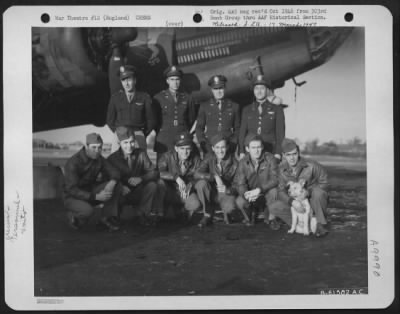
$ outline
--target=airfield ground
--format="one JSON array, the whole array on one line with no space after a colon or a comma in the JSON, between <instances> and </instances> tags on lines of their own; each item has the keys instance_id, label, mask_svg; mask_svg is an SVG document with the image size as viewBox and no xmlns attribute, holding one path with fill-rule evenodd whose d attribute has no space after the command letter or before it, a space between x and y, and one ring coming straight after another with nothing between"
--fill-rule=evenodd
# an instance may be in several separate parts
<instances>
[{"instance_id":1,"label":"airfield ground","mask_svg":"<svg viewBox=\"0 0 400 314\"><path fill-rule=\"evenodd\" d=\"M34 204L34 238L35 296L159 296L182 295L263 295L286 294L320 294L321 289L364 288L363 293L368 292L367 247L366 169L364 164L357 161L353 164L347 160L323 160L327 167L331 184L329 210L330 232L327 237L319 239L297 235L289 235L286 228L274 232L261 223L249 228L239 223L226 226L220 222L204 230L199 230L196 225L189 225L175 222L163 223L155 228L147 228L137 225L134 219L126 219L120 232L113 233L97 231L93 222L80 232L70 229L66 221L65 211L60 200L37 200Z\"/></svg>"}]
</instances>

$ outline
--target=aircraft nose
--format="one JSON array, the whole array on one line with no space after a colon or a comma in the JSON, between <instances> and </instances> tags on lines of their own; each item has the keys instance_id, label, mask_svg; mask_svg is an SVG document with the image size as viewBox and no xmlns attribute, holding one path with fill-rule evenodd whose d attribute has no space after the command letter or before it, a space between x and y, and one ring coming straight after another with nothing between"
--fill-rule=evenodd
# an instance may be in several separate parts
<instances>
[{"instance_id":1,"label":"aircraft nose","mask_svg":"<svg viewBox=\"0 0 400 314\"><path fill-rule=\"evenodd\" d=\"M331 58L334 53L340 46L350 34L354 29L351 27L318 27L314 28L308 28L308 38L311 56L314 62L321 64L325 62Z\"/></svg>"}]
</instances>

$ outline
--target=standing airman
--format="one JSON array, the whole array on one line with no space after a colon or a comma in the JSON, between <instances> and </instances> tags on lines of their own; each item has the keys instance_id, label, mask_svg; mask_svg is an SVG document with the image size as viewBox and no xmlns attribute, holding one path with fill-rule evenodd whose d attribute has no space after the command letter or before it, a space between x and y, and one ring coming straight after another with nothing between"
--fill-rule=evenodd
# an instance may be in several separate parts
<instances>
[{"instance_id":1,"label":"standing airman","mask_svg":"<svg viewBox=\"0 0 400 314\"><path fill-rule=\"evenodd\" d=\"M159 154L163 153L174 147L174 141L175 137L178 133L190 130L196 118L195 115L195 107L192 98L186 93L180 91L181 82L183 73L177 66L169 66L164 73L168 85L168 89L162 91L155 95L153 101L157 113L158 127L154 150Z\"/></svg>"},{"instance_id":2,"label":"standing airman","mask_svg":"<svg viewBox=\"0 0 400 314\"><path fill-rule=\"evenodd\" d=\"M262 138L265 151L273 153L276 158L281 160L281 143L285 135L285 118L282 106L273 104L268 101L269 84L262 75L259 75L253 83L253 90L255 98L254 102L243 109L240 129L239 142L239 146L240 158L243 158L245 153L245 145L244 143L246 135L250 133L259 135Z\"/></svg>"},{"instance_id":3,"label":"standing airman","mask_svg":"<svg viewBox=\"0 0 400 314\"><path fill-rule=\"evenodd\" d=\"M156 126L156 121L152 106L152 102L150 97L147 93L138 91L136 89L136 68L130 65L120 66L119 74L123 89L112 95L109 102L107 116L107 124L113 133L119 125L132 128L134 131L139 147L146 149L146 138ZM116 151L118 148L118 139L116 134L111 151Z\"/></svg>"},{"instance_id":4,"label":"standing airman","mask_svg":"<svg viewBox=\"0 0 400 314\"><path fill-rule=\"evenodd\" d=\"M221 75L215 75L209 79L208 84L214 97L202 104L201 104L197 118L196 133L197 139L204 154L211 153L212 151L210 141L213 136L220 133L227 139L233 152L235 151L238 139L240 124L240 113L238 104L224 97L227 80L225 76Z\"/></svg>"}]
</instances>

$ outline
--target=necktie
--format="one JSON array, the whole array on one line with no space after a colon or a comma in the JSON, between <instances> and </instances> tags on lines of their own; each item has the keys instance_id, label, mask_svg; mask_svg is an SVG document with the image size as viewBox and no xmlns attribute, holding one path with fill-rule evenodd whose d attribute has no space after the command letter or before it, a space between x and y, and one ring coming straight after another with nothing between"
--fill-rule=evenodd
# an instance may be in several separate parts
<instances>
[{"instance_id":1,"label":"necktie","mask_svg":"<svg viewBox=\"0 0 400 314\"><path fill-rule=\"evenodd\" d=\"M133 94L127 94L128 98L127 96L128 100L128 102L132 102L131 101L133 97Z\"/></svg>"},{"instance_id":2,"label":"necktie","mask_svg":"<svg viewBox=\"0 0 400 314\"><path fill-rule=\"evenodd\" d=\"M178 94L174 93L172 95L175 102L177 102L177 95Z\"/></svg>"},{"instance_id":3,"label":"necktie","mask_svg":"<svg viewBox=\"0 0 400 314\"><path fill-rule=\"evenodd\" d=\"M221 112L222 106L222 102L220 101L216 102L218 103L218 108Z\"/></svg>"},{"instance_id":4,"label":"necktie","mask_svg":"<svg viewBox=\"0 0 400 314\"><path fill-rule=\"evenodd\" d=\"M130 170L132 169L132 156L130 155L128 155L127 158L128 165Z\"/></svg>"},{"instance_id":5,"label":"necktie","mask_svg":"<svg viewBox=\"0 0 400 314\"><path fill-rule=\"evenodd\" d=\"M222 167L221 162L217 162L217 167L218 171L222 174Z\"/></svg>"},{"instance_id":6,"label":"necktie","mask_svg":"<svg viewBox=\"0 0 400 314\"><path fill-rule=\"evenodd\" d=\"M262 103L259 103L258 110L260 115L261 115L263 110L262 107Z\"/></svg>"},{"instance_id":7,"label":"necktie","mask_svg":"<svg viewBox=\"0 0 400 314\"><path fill-rule=\"evenodd\" d=\"M185 174L186 172L186 168L187 170L186 166L185 161L180 161L180 168L181 174Z\"/></svg>"},{"instance_id":8,"label":"necktie","mask_svg":"<svg viewBox=\"0 0 400 314\"><path fill-rule=\"evenodd\" d=\"M257 172L259 165L259 163L256 159L254 162L254 167Z\"/></svg>"}]
</instances>

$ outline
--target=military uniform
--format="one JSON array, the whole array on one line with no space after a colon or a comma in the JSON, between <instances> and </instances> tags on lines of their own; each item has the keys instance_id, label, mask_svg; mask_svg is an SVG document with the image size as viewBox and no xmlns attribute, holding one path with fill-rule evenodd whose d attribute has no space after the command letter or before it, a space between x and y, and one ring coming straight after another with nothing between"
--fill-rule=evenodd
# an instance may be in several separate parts
<instances>
[{"instance_id":1,"label":"military uniform","mask_svg":"<svg viewBox=\"0 0 400 314\"><path fill-rule=\"evenodd\" d=\"M153 110L151 97L146 92L134 91L132 94L133 97L129 100L127 94L122 89L112 95L109 102L108 107L106 122L110 129L114 132L117 127L120 126L130 127L135 131L136 137L141 136L141 139L137 138L141 148L146 148L146 143L145 138L156 126L156 118ZM126 67L121 67L120 72L121 79L126 78L128 74L134 76L134 67L130 66L124 66Z\"/></svg>"},{"instance_id":2,"label":"military uniform","mask_svg":"<svg viewBox=\"0 0 400 314\"><path fill-rule=\"evenodd\" d=\"M327 190L328 186L328 179L326 171L320 164L315 161L300 158L293 172L286 160L282 162L279 167L279 178L278 201L271 206L270 210L272 214L282 219L290 226L291 224L291 211L290 207L291 200L287 191L287 185L289 181L297 182L301 179L305 180L306 184L305 186L309 193L310 197L310 202L312 214L314 214L318 223L323 225L327 224L326 217L328 202L328 194Z\"/></svg>"},{"instance_id":3,"label":"military uniform","mask_svg":"<svg viewBox=\"0 0 400 314\"><path fill-rule=\"evenodd\" d=\"M187 186L193 187L195 180L194 175L195 171L199 166L201 161L199 156L192 152L188 159L182 162L179 161L178 152L171 150L163 154L162 154L158 161L158 168L160 172L160 178L163 180L165 192L165 203L168 205L174 205L176 207L183 204L185 209L190 212L193 212L202 206L201 205L196 194L191 187L187 199L182 199L176 181L179 176L184 181ZM175 139L174 145L194 145L192 141L189 133L179 133ZM181 134L184 138L180 142L176 140Z\"/></svg>"},{"instance_id":4,"label":"military uniform","mask_svg":"<svg viewBox=\"0 0 400 314\"><path fill-rule=\"evenodd\" d=\"M283 108L282 106L274 105L266 99L262 102L255 101L251 104L243 108L239 137L239 152L244 154L245 150L244 140L247 134L257 134L261 136L263 141L265 151L275 154L281 154L281 143L285 135L285 120ZM257 85L264 85L268 89L270 84L260 74L253 83L253 88Z\"/></svg>"},{"instance_id":5,"label":"military uniform","mask_svg":"<svg viewBox=\"0 0 400 314\"><path fill-rule=\"evenodd\" d=\"M204 153L208 153L212 151L211 149L210 140L215 134L222 134L229 142L232 145L231 150L232 152L237 145L240 125L240 110L238 104L230 100L225 98L219 101L218 101L213 98L206 102L201 104L200 107L197 118L196 133L197 139ZM209 84L212 88L225 86L226 78L222 76L218 75L210 78Z\"/></svg>"},{"instance_id":6,"label":"military uniform","mask_svg":"<svg viewBox=\"0 0 400 314\"><path fill-rule=\"evenodd\" d=\"M265 206L270 207L271 204L275 202L277 197L278 175L278 167L277 162L272 153L264 152L256 166L251 159L250 155L248 153L239 163L239 165L235 179L235 183L237 187L239 196L236 201L239 208L244 209L249 209L250 204L244 197L245 192L258 188L260 188L261 192L260 196L256 201L257 206L265 208L264 220L267 220L268 216L268 210Z\"/></svg>"},{"instance_id":7,"label":"military uniform","mask_svg":"<svg viewBox=\"0 0 400 314\"><path fill-rule=\"evenodd\" d=\"M196 118L195 115L195 107L191 96L183 92L179 92L174 95L172 95L171 91L167 89L162 91L154 96L154 105L157 111L158 129L154 150L158 153L163 153L174 147L174 139L177 134L184 131L189 131L193 124Z\"/></svg>"},{"instance_id":8,"label":"military uniform","mask_svg":"<svg viewBox=\"0 0 400 314\"><path fill-rule=\"evenodd\" d=\"M259 103L255 102L245 107L242 112L242 116L239 139L239 147L240 153L244 153L245 149L244 140L246 135L250 133L258 134L262 137L265 150L275 154L280 154L281 152L280 144L284 137L285 131L285 122L283 110L281 106L277 106L266 101L261 104L262 108L262 112L261 115L258 109Z\"/></svg>"},{"instance_id":9,"label":"military uniform","mask_svg":"<svg viewBox=\"0 0 400 314\"><path fill-rule=\"evenodd\" d=\"M238 162L232 154L227 154L226 158L221 161L219 166L217 158L214 154L209 154L202 162L196 172L194 177L198 180L195 185L195 189L199 199L203 207L203 212L211 216L213 215L212 209L210 205L214 202L220 206L224 213L231 213L236 207L236 203L235 203L237 192L234 186L233 182L238 166ZM218 175L222 180L226 188L226 193L218 193L215 181L215 175Z\"/></svg>"},{"instance_id":10,"label":"military uniform","mask_svg":"<svg viewBox=\"0 0 400 314\"><path fill-rule=\"evenodd\" d=\"M140 148L136 149L128 156L125 155L121 148L109 156L108 161L120 172L122 184L128 187L131 192L124 197L124 202L130 204L139 204L139 209L144 216L148 216L150 214L157 214L161 216L163 212L163 202L164 196L159 186L159 173L155 166L151 162L146 152ZM138 186L131 186L128 181L132 177L139 177L143 180Z\"/></svg>"},{"instance_id":11,"label":"military uniform","mask_svg":"<svg viewBox=\"0 0 400 314\"><path fill-rule=\"evenodd\" d=\"M94 207L102 202L96 200L96 194L103 190L110 181L110 180L119 181L120 177L118 172L107 160L100 156L96 159L89 158L86 152L86 148L83 148L71 157L66 163L64 170L63 198L65 207L69 211L69 215L77 219L83 223L94 214ZM112 196L109 200L104 202L104 206L102 211L105 217L113 217L118 215L118 204L122 192L122 188L120 184L116 184Z\"/></svg>"},{"instance_id":12,"label":"military uniform","mask_svg":"<svg viewBox=\"0 0 400 314\"><path fill-rule=\"evenodd\" d=\"M156 127L156 120L153 111L151 98L147 93L135 91L133 98L129 102L125 92L121 90L120 91L112 95L109 103L107 117L107 124L114 133L117 126L123 126L130 127L135 131L142 131L146 136Z\"/></svg>"}]
</instances>

